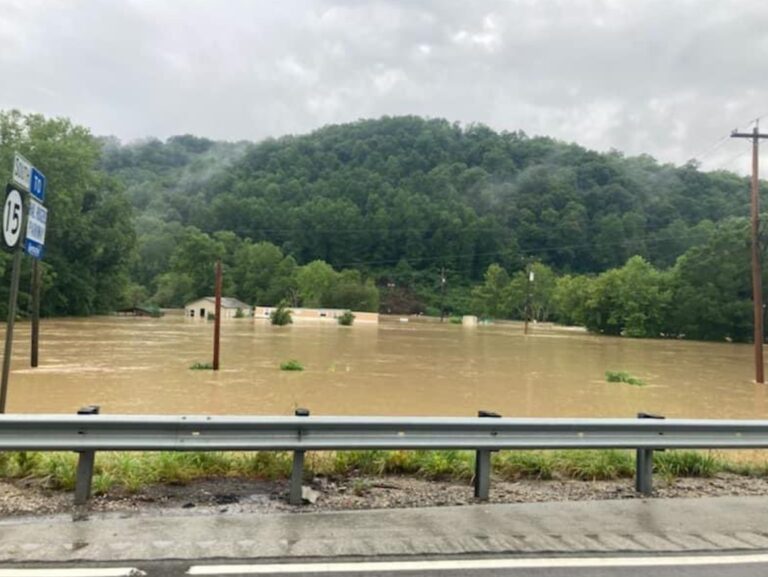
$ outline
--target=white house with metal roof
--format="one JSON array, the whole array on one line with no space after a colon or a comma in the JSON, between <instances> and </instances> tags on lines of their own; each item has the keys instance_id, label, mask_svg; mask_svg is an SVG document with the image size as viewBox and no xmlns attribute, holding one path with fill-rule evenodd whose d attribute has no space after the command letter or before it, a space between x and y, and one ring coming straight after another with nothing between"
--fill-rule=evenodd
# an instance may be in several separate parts
<instances>
[{"instance_id":1,"label":"white house with metal roof","mask_svg":"<svg viewBox=\"0 0 768 577\"><path fill-rule=\"evenodd\" d=\"M205 319L215 314L215 296L201 298L185 305L185 317L190 318ZM222 319L235 318L239 316L250 317L253 311L252 307L235 298L225 297L221 297L221 315ZM239 315L238 310L242 312Z\"/></svg>"}]
</instances>

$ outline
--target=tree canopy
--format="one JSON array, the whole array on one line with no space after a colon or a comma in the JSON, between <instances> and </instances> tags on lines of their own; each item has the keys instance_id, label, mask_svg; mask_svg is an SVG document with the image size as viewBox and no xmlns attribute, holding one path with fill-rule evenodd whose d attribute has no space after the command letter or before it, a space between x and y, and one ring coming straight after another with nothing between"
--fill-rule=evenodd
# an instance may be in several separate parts
<instances>
[{"instance_id":1,"label":"tree canopy","mask_svg":"<svg viewBox=\"0 0 768 577\"><path fill-rule=\"evenodd\" d=\"M113 310L122 304L130 281L130 266L134 262L136 238L132 218L132 209L118 182L97 168L101 157L101 146L87 129L74 125L67 119L48 119L36 114L25 115L16 111L0 112L0 166L7 167L9 177L14 153L20 152L46 175L48 192L46 199L49 215L46 234L46 253L44 261L46 285L41 313L48 315L84 315ZM0 253L5 269L5 281L0 286L0 310L7 311L10 259L9 253ZM19 307L24 311L29 296L22 290ZM29 259L25 259L25 267L29 267Z\"/></svg>"},{"instance_id":2,"label":"tree canopy","mask_svg":"<svg viewBox=\"0 0 768 577\"><path fill-rule=\"evenodd\" d=\"M473 313L498 318L521 318L529 310L534 319L583 324L594 331L610 334L744 340L750 338L748 252L745 223L749 200L747 179L728 172L701 172L693 162L682 166L662 164L648 156L626 157L615 151L601 153L548 138L411 116L389 117L324 127L310 134L253 142L220 142L189 135L124 144L112 137L98 138L67 120L11 112L0 113L0 163L10 168L13 151L22 152L48 176L50 217L47 246L45 314L92 314L143 301L171 307L213 292L213 262L224 260L226 293L254 304L288 303L392 312ZM9 257L2 253L0 260L8 275Z\"/></svg>"}]
</instances>

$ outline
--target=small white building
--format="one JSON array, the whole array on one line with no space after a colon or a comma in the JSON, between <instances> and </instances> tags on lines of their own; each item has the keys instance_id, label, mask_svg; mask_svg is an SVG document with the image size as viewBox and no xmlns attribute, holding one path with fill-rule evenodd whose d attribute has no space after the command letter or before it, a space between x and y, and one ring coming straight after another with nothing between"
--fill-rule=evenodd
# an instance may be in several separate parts
<instances>
[{"instance_id":1,"label":"small white building","mask_svg":"<svg viewBox=\"0 0 768 577\"><path fill-rule=\"evenodd\" d=\"M190 318L207 319L209 315L213 316L215 313L215 297L206 297L193 301L185 305L185 317ZM252 314L252 307L235 298L225 297L221 297L221 319L238 318L238 309L244 317L250 317Z\"/></svg>"}]
</instances>

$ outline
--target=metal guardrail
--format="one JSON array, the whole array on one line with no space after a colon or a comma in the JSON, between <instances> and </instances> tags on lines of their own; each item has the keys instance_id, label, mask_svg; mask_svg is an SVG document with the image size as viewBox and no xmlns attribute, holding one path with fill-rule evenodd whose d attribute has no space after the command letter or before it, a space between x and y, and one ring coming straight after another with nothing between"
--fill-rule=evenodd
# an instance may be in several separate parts
<instances>
[{"instance_id":1,"label":"metal guardrail","mask_svg":"<svg viewBox=\"0 0 768 577\"><path fill-rule=\"evenodd\" d=\"M125 415L97 415L98 408L89 408L76 415L0 415L0 451L75 451L80 453L75 497L77 503L85 503L90 493L95 451L294 451L294 465L291 483L291 503L300 503L304 451L371 450L387 449L408 450L459 449L476 451L475 496L487 500L490 486L490 455L492 451L525 449L637 449L637 490L648 495L652 488L653 451L668 449L733 449L768 448L768 421L663 419L641 413L638 419L536 419L498 418L309 417L308 412L292 417L145 416Z\"/></svg>"}]
</instances>

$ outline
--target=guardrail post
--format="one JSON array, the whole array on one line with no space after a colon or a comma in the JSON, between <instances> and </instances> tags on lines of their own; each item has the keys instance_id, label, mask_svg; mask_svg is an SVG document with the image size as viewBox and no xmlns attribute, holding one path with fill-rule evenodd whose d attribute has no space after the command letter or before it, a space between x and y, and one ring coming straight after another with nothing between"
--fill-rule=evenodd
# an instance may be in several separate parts
<instances>
[{"instance_id":1,"label":"guardrail post","mask_svg":"<svg viewBox=\"0 0 768 577\"><path fill-rule=\"evenodd\" d=\"M474 485L474 494L475 498L485 501L489 500L491 468L491 450L487 449L479 449L476 451ZM483 418L499 418L502 416L496 413L482 410L478 412L478 417Z\"/></svg>"},{"instance_id":2,"label":"guardrail post","mask_svg":"<svg viewBox=\"0 0 768 577\"><path fill-rule=\"evenodd\" d=\"M646 495L651 495L653 488L653 482L652 478L653 470L653 456L654 450L646 448L644 449L637 449L636 454L636 472L635 487L637 492ZM636 418L643 419L664 419L664 416L644 413L638 413Z\"/></svg>"},{"instance_id":3,"label":"guardrail post","mask_svg":"<svg viewBox=\"0 0 768 577\"><path fill-rule=\"evenodd\" d=\"M95 451L80 451L78 461L76 475L75 495L74 500L75 505L82 505L86 504L90 497L95 458ZM100 407L95 405L80 408L77 412L78 415L99 415Z\"/></svg>"},{"instance_id":4,"label":"guardrail post","mask_svg":"<svg viewBox=\"0 0 768 577\"><path fill-rule=\"evenodd\" d=\"M289 503L293 505L300 505L303 503L302 494L302 488L304 469L304 463L305 451L297 450L293 452L293 462L290 486ZM295 410L295 416L302 417L309 417L311 412L307 409L300 408ZM303 432L299 428L299 438Z\"/></svg>"}]
</instances>

